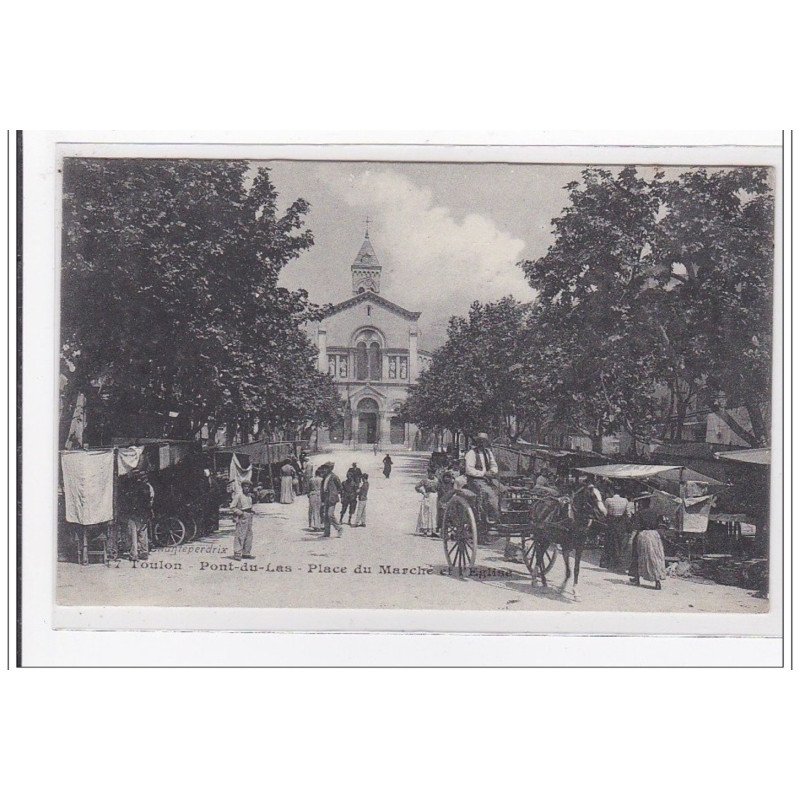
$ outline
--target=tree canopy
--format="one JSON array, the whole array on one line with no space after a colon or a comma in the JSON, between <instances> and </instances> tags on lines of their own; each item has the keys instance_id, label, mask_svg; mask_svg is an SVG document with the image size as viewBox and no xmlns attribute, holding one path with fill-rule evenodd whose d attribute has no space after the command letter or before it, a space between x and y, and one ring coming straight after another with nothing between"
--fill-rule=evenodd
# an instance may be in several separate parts
<instances>
[{"instance_id":1,"label":"tree canopy","mask_svg":"<svg viewBox=\"0 0 800 800\"><path fill-rule=\"evenodd\" d=\"M277 285L282 267L314 243L311 232L303 226L308 204L300 198L279 214L278 194L266 167L253 171L247 162L213 160L65 159L61 287L62 387L65 400L98 387L118 420L137 413L179 411L195 429L206 423L240 429L290 427L328 419L339 403L331 380L316 369L316 353L302 327L320 316L320 310L309 302L305 291L290 291Z\"/></svg>"},{"instance_id":2,"label":"tree canopy","mask_svg":"<svg viewBox=\"0 0 800 800\"><path fill-rule=\"evenodd\" d=\"M774 199L765 168L692 169L667 180L662 170L645 179L633 166L618 170L590 168L583 171L582 181L568 185L570 204L554 222L554 241L544 257L520 264L540 297L538 322L543 328L542 345L549 353L551 400L559 415L596 437L624 429L638 439L679 438L690 406L717 410L740 435L754 445L767 443L768 435L762 412L770 400ZM739 405L748 409L752 428L746 431L728 412Z\"/></svg>"},{"instance_id":3,"label":"tree canopy","mask_svg":"<svg viewBox=\"0 0 800 800\"><path fill-rule=\"evenodd\" d=\"M539 412L536 395L538 384L534 362L536 351L529 346L527 335L531 306L507 297L495 303L473 303L466 318L454 316L449 322L447 342L434 352L430 368L421 374L417 384L411 388L402 414L427 429L441 428L472 435L485 426L501 429L514 438Z\"/></svg>"},{"instance_id":4,"label":"tree canopy","mask_svg":"<svg viewBox=\"0 0 800 800\"><path fill-rule=\"evenodd\" d=\"M569 203L553 222L553 241L544 257L519 263L538 296L535 304L523 306L510 298L488 305L473 304L468 318L451 319L446 344L433 354L432 365L411 393L405 414L423 426L468 430L490 425L513 436L543 423L566 425L591 437L597 449L604 434L626 431L635 441L680 440L691 408L716 410L740 436L754 446L768 443L768 423L764 415L771 397L772 304L774 200L766 168L691 169L668 178L663 170L587 168L568 188ZM744 406L750 418L750 428L740 425L729 410Z\"/></svg>"}]
</instances>

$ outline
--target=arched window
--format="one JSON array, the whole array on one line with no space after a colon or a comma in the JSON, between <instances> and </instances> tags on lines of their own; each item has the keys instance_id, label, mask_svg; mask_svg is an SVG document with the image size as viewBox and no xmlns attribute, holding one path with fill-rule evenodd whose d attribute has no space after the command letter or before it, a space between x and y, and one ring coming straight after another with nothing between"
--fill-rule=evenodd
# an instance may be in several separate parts
<instances>
[{"instance_id":1,"label":"arched window","mask_svg":"<svg viewBox=\"0 0 800 800\"><path fill-rule=\"evenodd\" d=\"M366 343L362 341L357 344L356 351L356 380L367 380L369 372L368 369L368 359Z\"/></svg>"},{"instance_id":2,"label":"arched window","mask_svg":"<svg viewBox=\"0 0 800 800\"><path fill-rule=\"evenodd\" d=\"M376 342L373 341L369 346L369 375L372 380L380 380L382 377L382 358L380 345Z\"/></svg>"}]
</instances>

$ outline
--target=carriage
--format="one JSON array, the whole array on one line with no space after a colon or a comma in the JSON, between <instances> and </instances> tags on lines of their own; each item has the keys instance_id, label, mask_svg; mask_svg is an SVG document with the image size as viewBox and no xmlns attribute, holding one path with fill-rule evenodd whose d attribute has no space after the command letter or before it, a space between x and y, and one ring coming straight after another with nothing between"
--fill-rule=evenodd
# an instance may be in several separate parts
<instances>
[{"instance_id":1,"label":"carriage","mask_svg":"<svg viewBox=\"0 0 800 800\"><path fill-rule=\"evenodd\" d=\"M543 495L534 487L531 479L520 476L504 476L500 500L500 519L492 525L486 518L477 494L468 488L457 488L445 499L441 527L441 536L448 565L452 572L460 576L467 575L475 565L478 544L501 538L510 540L519 539L523 560L532 577L537 574L536 547L539 531L533 520L532 511ZM543 552L543 565L546 574L554 566L558 553L558 544L552 541Z\"/></svg>"}]
</instances>

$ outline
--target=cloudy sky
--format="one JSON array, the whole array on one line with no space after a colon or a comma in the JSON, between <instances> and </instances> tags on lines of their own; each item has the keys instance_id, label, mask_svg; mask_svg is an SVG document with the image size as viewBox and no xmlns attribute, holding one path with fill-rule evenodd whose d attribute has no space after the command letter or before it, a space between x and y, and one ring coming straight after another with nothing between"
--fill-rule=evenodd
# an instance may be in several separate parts
<instances>
[{"instance_id":1,"label":"cloudy sky","mask_svg":"<svg viewBox=\"0 0 800 800\"><path fill-rule=\"evenodd\" d=\"M289 288L305 287L314 303L338 302L352 295L350 267L363 240L366 216L370 218L370 240L382 265L381 294L410 310L421 311L420 326L424 348L431 349L442 343L448 318L454 314L465 315L472 300L491 301L509 294L526 301L534 296L517 264L522 259L543 256L551 240L551 221L567 203L565 185L580 176L581 166L546 165L272 161L257 163L269 165L284 206L300 196L312 205L307 220L316 240L314 246L284 270L281 282Z\"/></svg>"}]
</instances>

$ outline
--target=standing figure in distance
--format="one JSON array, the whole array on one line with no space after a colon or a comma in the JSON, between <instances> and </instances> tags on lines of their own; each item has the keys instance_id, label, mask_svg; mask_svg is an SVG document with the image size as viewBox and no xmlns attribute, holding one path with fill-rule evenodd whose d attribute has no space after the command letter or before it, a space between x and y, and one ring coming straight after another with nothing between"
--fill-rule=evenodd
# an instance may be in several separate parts
<instances>
[{"instance_id":1,"label":"standing figure in distance","mask_svg":"<svg viewBox=\"0 0 800 800\"><path fill-rule=\"evenodd\" d=\"M290 463L286 463L281 468L281 489L280 502L283 504L291 504L294 500L294 491L293 484L296 476L296 472L294 468Z\"/></svg>"},{"instance_id":2,"label":"standing figure in distance","mask_svg":"<svg viewBox=\"0 0 800 800\"><path fill-rule=\"evenodd\" d=\"M341 510L339 522L342 523L345 513L348 513L348 524L352 524L352 517L356 509L358 486L349 473L341 487Z\"/></svg>"},{"instance_id":3,"label":"standing figure in distance","mask_svg":"<svg viewBox=\"0 0 800 800\"><path fill-rule=\"evenodd\" d=\"M309 481L308 488L308 500L309 504L308 515L308 527L313 531L319 531L323 529L321 488L322 484L322 468L318 468L313 474Z\"/></svg>"},{"instance_id":4,"label":"standing figure in distance","mask_svg":"<svg viewBox=\"0 0 800 800\"><path fill-rule=\"evenodd\" d=\"M414 489L422 495L416 530L424 535L436 536L437 522L437 506L439 485L433 469L429 468L426 479L421 480Z\"/></svg>"},{"instance_id":5,"label":"standing figure in distance","mask_svg":"<svg viewBox=\"0 0 800 800\"><path fill-rule=\"evenodd\" d=\"M323 538L331 536L331 525L337 530L337 535L341 538L342 526L336 519L335 508L340 499L342 488L341 481L333 471L335 466L334 462L327 462L323 467L323 479L321 487L322 508L324 531Z\"/></svg>"},{"instance_id":6,"label":"standing figure in distance","mask_svg":"<svg viewBox=\"0 0 800 800\"><path fill-rule=\"evenodd\" d=\"M368 474L362 473L362 480L357 492L358 503L356 511L355 520L353 527L366 527L366 510L369 487Z\"/></svg>"},{"instance_id":7,"label":"standing figure in distance","mask_svg":"<svg viewBox=\"0 0 800 800\"><path fill-rule=\"evenodd\" d=\"M346 477L352 480L356 487L359 487L361 483L362 472L358 466L357 462L353 462L351 467L347 472Z\"/></svg>"},{"instance_id":8,"label":"standing figure in distance","mask_svg":"<svg viewBox=\"0 0 800 800\"><path fill-rule=\"evenodd\" d=\"M253 503L251 494L252 490L252 483L246 480L241 482L241 490L236 493L230 506L236 522L233 559L237 561L255 558L251 554L252 545Z\"/></svg>"},{"instance_id":9,"label":"standing figure in distance","mask_svg":"<svg viewBox=\"0 0 800 800\"><path fill-rule=\"evenodd\" d=\"M616 486L613 494L604 501L608 513L603 556L599 565L608 569L617 570L622 564L624 551L630 530L630 517L632 506L626 498L621 495Z\"/></svg>"},{"instance_id":10,"label":"standing figure in distance","mask_svg":"<svg viewBox=\"0 0 800 800\"><path fill-rule=\"evenodd\" d=\"M149 559L149 539L153 518L154 491L146 473L139 469L134 469L131 474L132 479L122 497L123 514L127 519L127 530L130 541L130 558L133 561Z\"/></svg>"},{"instance_id":11,"label":"standing figure in distance","mask_svg":"<svg viewBox=\"0 0 800 800\"><path fill-rule=\"evenodd\" d=\"M387 453L383 460L383 473L385 478L389 479L392 469L393 462L391 458Z\"/></svg>"},{"instance_id":12,"label":"standing figure in distance","mask_svg":"<svg viewBox=\"0 0 800 800\"><path fill-rule=\"evenodd\" d=\"M649 508L639 512L639 523L640 529L633 539L631 562L629 572L632 584L639 585L642 578L653 581L657 590L662 588L661 581L666 578L665 554L659 528L661 521L659 515L655 510Z\"/></svg>"}]
</instances>

